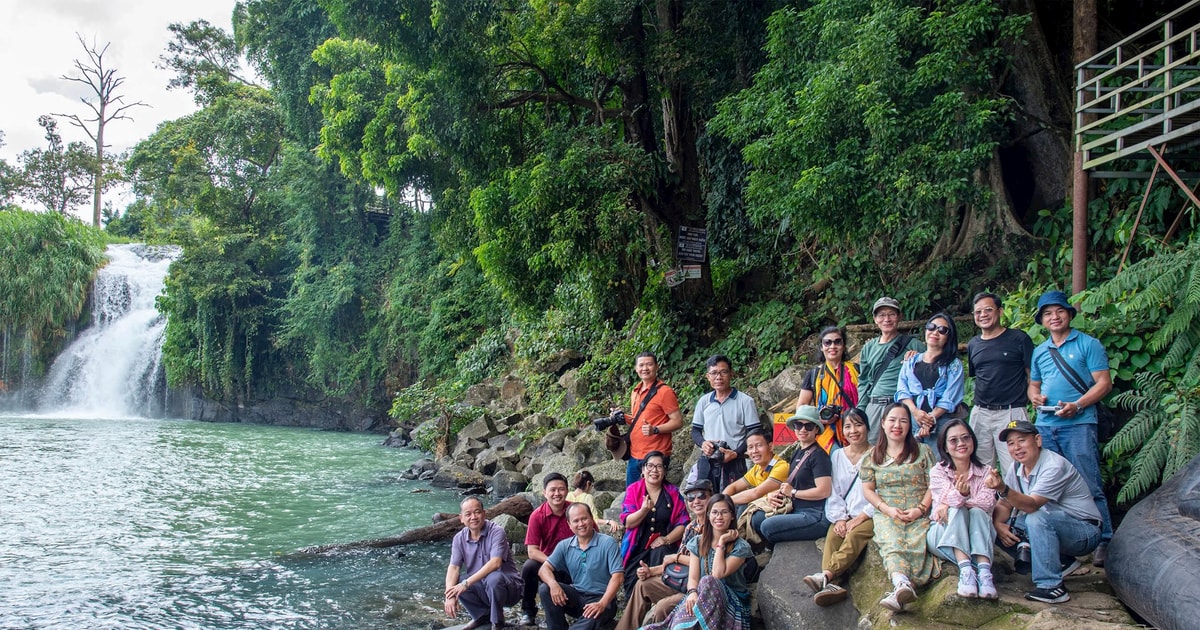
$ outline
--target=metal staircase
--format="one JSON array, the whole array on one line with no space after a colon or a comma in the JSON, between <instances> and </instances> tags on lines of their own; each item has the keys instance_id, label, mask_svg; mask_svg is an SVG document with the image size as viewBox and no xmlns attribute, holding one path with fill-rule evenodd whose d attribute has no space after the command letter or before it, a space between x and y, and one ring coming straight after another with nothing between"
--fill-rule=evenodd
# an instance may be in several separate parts
<instances>
[{"instance_id":1,"label":"metal staircase","mask_svg":"<svg viewBox=\"0 0 1200 630\"><path fill-rule=\"evenodd\" d=\"M1200 0L1193 0L1076 67L1076 149L1082 152L1083 166L1094 177L1145 177L1147 173L1127 170L1097 170L1104 165L1119 169L1119 158L1145 159L1152 158L1178 181L1178 175L1167 167L1161 155L1168 151L1173 155L1196 154L1200 144Z\"/></svg>"}]
</instances>

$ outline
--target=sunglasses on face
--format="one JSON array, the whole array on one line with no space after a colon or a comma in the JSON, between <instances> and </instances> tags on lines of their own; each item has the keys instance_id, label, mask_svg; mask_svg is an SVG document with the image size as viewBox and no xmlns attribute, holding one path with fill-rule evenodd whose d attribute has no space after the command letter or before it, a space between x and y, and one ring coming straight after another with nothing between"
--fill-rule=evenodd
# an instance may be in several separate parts
<instances>
[{"instance_id":1,"label":"sunglasses on face","mask_svg":"<svg viewBox=\"0 0 1200 630\"><path fill-rule=\"evenodd\" d=\"M845 342L840 338L833 338L829 339L822 339L822 346L827 347L841 346Z\"/></svg>"},{"instance_id":2,"label":"sunglasses on face","mask_svg":"<svg viewBox=\"0 0 1200 630\"><path fill-rule=\"evenodd\" d=\"M689 502L704 501L708 499L707 495L700 493L688 495L687 499Z\"/></svg>"},{"instance_id":3,"label":"sunglasses on face","mask_svg":"<svg viewBox=\"0 0 1200 630\"><path fill-rule=\"evenodd\" d=\"M796 426L796 429L800 431L818 431L818 425L811 423L803 423Z\"/></svg>"},{"instance_id":4,"label":"sunglasses on face","mask_svg":"<svg viewBox=\"0 0 1200 630\"><path fill-rule=\"evenodd\" d=\"M931 322L926 324L925 329L927 331L936 332L942 335L946 335L950 332L950 328L948 326L938 325Z\"/></svg>"}]
</instances>

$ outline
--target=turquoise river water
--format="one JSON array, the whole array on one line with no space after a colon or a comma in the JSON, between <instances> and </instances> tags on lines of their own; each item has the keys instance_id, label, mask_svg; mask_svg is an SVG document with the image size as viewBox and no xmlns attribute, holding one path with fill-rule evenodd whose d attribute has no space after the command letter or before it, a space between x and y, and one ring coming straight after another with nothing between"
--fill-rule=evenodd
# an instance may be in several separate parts
<instances>
[{"instance_id":1,"label":"turquoise river water","mask_svg":"<svg viewBox=\"0 0 1200 630\"><path fill-rule=\"evenodd\" d=\"M382 537L429 523L433 511L457 511L457 495L398 477L420 454L379 446L381 436L247 425L136 419L110 420L0 416L0 628L417 628L440 614L441 586L449 545L439 544L314 556L295 553L306 546Z\"/></svg>"}]
</instances>

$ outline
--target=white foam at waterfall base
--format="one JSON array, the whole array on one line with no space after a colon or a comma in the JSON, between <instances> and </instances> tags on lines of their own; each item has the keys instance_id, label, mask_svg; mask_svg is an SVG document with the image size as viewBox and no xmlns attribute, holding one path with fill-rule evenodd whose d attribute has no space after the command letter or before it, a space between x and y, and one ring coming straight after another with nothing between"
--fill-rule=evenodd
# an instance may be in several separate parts
<instances>
[{"instance_id":1,"label":"white foam at waterfall base","mask_svg":"<svg viewBox=\"0 0 1200 630\"><path fill-rule=\"evenodd\" d=\"M55 359L39 395L39 412L71 417L110 418L148 417L161 411L164 388L160 354L167 321L156 309L155 300L162 291L170 263L180 254L177 247L151 247L135 245L110 245L106 251L110 261L98 273L94 283L92 325Z\"/></svg>"}]
</instances>

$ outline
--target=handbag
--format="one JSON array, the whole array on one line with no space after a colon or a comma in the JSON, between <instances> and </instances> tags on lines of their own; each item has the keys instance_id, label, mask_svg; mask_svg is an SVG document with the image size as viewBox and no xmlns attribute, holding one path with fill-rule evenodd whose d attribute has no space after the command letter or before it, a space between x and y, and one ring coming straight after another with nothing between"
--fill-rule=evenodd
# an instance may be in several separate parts
<instances>
[{"instance_id":1,"label":"handbag","mask_svg":"<svg viewBox=\"0 0 1200 630\"><path fill-rule=\"evenodd\" d=\"M682 593L687 590L687 582L690 569L689 565L678 562L664 564L661 577L662 581L668 586Z\"/></svg>"}]
</instances>

